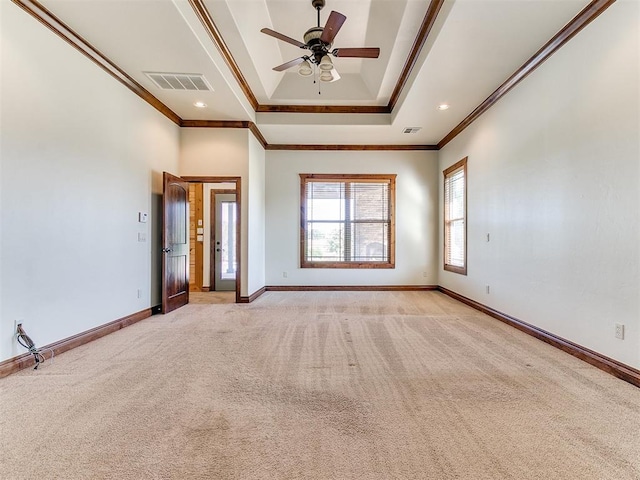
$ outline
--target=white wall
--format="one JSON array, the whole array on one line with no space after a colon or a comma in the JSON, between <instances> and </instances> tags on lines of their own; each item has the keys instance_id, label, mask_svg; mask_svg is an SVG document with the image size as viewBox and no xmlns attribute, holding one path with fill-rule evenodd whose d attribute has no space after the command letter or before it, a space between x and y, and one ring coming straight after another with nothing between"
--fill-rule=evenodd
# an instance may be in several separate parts
<instances>
[{"instance_id":1,"label":"white wall","mask_svg":"<svg viewBox=\"0 0 640 480\"><path fill-rule=\"evenodd\" d=\"M159 242L137 242L138 232L145 232L150 241L159 227L158 201L162 190L161 171L178 171L179 128L11 2L1 1L1 36L0 223L0 361L25 352L15 342L14 320L22 321L28 333L38 345L45 345L155 305L159 300ZM138 224L138 211L151 213L149 224Z\"/></svg>"},{"instance_id":2,"label":"white wall","mask_svg":"<svg viewBox=\"0 0 640 480\"><path fill-rule=\"evenodd\" d=\"M248 254L247 258L248 274L248 295L253 294L265 286L265 150L253 135L249 135L249 158L248 207Z\"/></svg>"},{"instance_id":3,"label":"white wall","mask_svg":"<svg viewBox=\"0 0 640 480\"><path fill-rule=\"evenodd\" d=\"M377 152L349 151L266 151L266 286L291 285L305 286L328 285L421 285L437 283L437 247L438 167L437 152L417 151L381 151ZM300 184L299 173L344 173L397 174L396 186L396 269L301 269L299 264ZM283 278L283 272L287 272L287 278Z\"/></svg>"},{"instance_id":4,"label":"white wall","mask_svg":"<svg viewBox=\"0 0 640 480\"><path fill-rule=\"evenodd\" d=\"M440 171L468 155L468 277L439 270L440 285L632 366L640 368L640 230L640 140L639 11L638 2L618 1L440 152ZM626 324L626 339L614 339L614 323ZM485 294L485 285L490 285L490 295ZM486 242L486 233L491 233L490 243Z\"/></svg>"}]
</instances>

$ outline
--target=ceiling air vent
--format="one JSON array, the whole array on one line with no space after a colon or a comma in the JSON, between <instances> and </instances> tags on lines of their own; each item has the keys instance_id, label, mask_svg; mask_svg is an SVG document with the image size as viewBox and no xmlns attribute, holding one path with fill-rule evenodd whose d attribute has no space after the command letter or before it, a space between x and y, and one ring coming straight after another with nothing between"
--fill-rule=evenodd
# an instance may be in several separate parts
<instances>
[{"instance_id":1,"label":"ceiling air vent","mask_svg":"<svg viewBox=\"0 0 640 480\"><path fill-rule=\"evenodd\" d=\"M157 87L164 90L177 90L200 91L213 91L213 89L202 74L169 73L151 72L144 72L147 77L152 80Z\"/></svg>"},{"instance_id":2,"label":"ceiling air vent","mask_svg":"<svg viewBox=\"0 0 640 480\"><path fill-rule=\"evenodd\" d=\"M403 129L403 133L408 134L413 134L418 132L423 127L407 127Z\"/></svg>"}]
</instances>

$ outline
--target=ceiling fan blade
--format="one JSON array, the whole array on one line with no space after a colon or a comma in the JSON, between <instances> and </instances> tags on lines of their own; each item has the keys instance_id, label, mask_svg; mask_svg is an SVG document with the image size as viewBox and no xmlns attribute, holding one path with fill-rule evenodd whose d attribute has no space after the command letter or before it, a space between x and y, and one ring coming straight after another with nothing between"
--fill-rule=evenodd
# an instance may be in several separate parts
<instances>
[{"instance_id":1,"label":"ceiling fan blade","mask_svg":"<svg viewBox=\"0 0 640 480\"><path fill-rule=\"evenodd\" d=\"M374 48L365 47L363 48L341 48L333 50L332 54L337 57L344 57L367 58L379 58L380 49L376 47Z\"/></svg>"},{"instance_id":2,"label":"ceiling fan blade","mask_svg":"<svg viewBox=\"0 0 640 480\"><path fill-rule=\"evenodd\" d=\"M346 16L336 11L332 11L324 27L320 40L327 44L331 44L342 26L346 19Z\"/></svg>"},{"instance_id":3,"label":"ceiling fan blade","mask_svg":"<svg viewBox=\"0 0 640 480\"><path fill-rule=\"evenodd\" d=\"M263 33L301 48L306 48L306 44L303 43L285 35L275 31L267 28L264 28L260 30Z\"/></svg>"},{"instance_id":4,"label":"ceiling fan blade","mask_svg":"<svg viewBox=\"0 0 640 480\"><path fill-rule=\"evenodd\" d=\"M331 71L333 78L329 83L332 83L336 81L340 80L341 77L340 76L336 70L335 68L331 70Z\"/></svg>"},{"instance_id":5,"label":"ceiling fan blade","mask_svg":"<svg viewBox=\"0 0 640 480\"><path fill-rule=\"evenodd\" d=\"M283 71L288 69L305 61L305 57L300 57L295 59L278 66L273 68L274 71Z\"/></svg>"}]
</instances>

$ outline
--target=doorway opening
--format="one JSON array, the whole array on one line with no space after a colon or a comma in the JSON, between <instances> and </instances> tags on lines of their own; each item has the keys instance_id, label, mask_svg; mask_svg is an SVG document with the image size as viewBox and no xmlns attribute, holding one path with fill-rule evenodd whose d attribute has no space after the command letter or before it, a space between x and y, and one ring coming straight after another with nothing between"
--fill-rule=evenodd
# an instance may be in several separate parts
<instances>
[{"instance_id":1,"label":"doorway opening","mask_svg":"<svg viewBox=\"0 0 640 480\"><path fill-rule=\"evenodd\" d=\"M230 296L221 292L235 292L235 303L241 303L241 256L241 177L177 177L164 172L162 253L162 312L166 313L189 303L189 293L200 296L203 292L216 291L227 300ZM199 298L197 303L209 303ZM204 198L211 198L207 203Z\"/></svg>"},{"instance_id":2,"label":"doorway opening","mask_svg":"<svg viewBox=\"0 0 640 480\"><path fill-rule=\"evenodd\" d=\"M234 291L238 265L236 251L237 206L235 184L227 183L189 183L189 238L190 242L189 273L189 292L192 294L200 292L221 291Z\"/></svg>"}]
</instances>

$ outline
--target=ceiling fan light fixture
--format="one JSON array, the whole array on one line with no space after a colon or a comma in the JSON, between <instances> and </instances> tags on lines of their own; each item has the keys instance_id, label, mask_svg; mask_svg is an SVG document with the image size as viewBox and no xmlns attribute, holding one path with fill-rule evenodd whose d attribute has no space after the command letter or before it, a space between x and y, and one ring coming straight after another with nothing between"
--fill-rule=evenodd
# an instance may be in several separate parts
<instances>
[{"instance_id":1,"label":"ceiling fan light fixture","mask_svg":"<svg viewBox=\"0 0 640 480\"><path fill-rule=\"evenodd\" d=\"M312 75L313 71L311 65L308 60L305 60L305 61L301 63L299 68L298 70L298 74L302 76L308 76Z\"/></svg>"},{"instance_id":2,"label":"ceiling fan light fixture","mask_svg":"<svg viewBox=\"0 0 640 480\"><path fill-rule=\"evenodd\" d=\"M324 55L321 59L319 66L320 70L326 71L330 71L334 68L331 60L329 56L328 55Z\"/></svg>"},{"instance_id":3,"label":"ceiling fan light fixture","mask_svg":"<svg viewBox=\"0 0 640 480\"><path fill-rule=\"evenodd\" d=\"M337 57L366 58L378 58L380 51L379 47L364 47L337 49L331 50L335 38L348 17L336 11L331 12L323 28L320 24L320 11L325 5L326 0L311 0L312 6L317 12L317 25L307 30L304 35L304 43L269 28L262 28L260 32L299 48L311 51L308 55L304 55L277 66L271 69L279 73L299 65L298 72L301 76L309 76L314 73L319 73L320 81L327 82L333 82L339 80L340 76L337 72L329 55Z\"/></svg>"},{"instance_id":4,"label":"ceiling fan light fixture","mask_svg":"<svg viewBox=\"0 0 640 480\"><path fill-rule=\"evenodd\" d=\"M332 70L323 70L320 75L320 81L326 82L330 82L334 80L334 77L331 71Z\"/></svg>"}]
</instances>

